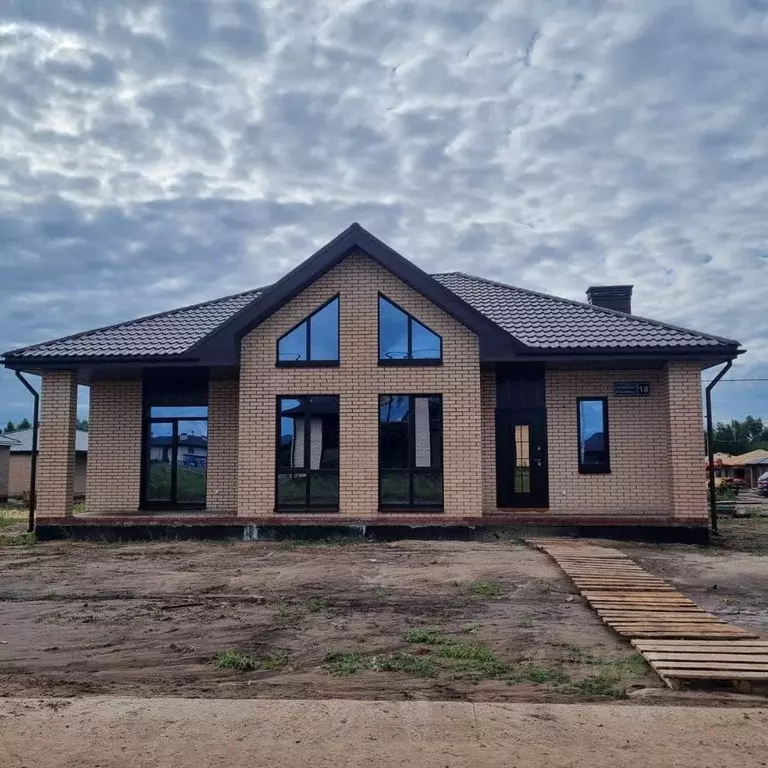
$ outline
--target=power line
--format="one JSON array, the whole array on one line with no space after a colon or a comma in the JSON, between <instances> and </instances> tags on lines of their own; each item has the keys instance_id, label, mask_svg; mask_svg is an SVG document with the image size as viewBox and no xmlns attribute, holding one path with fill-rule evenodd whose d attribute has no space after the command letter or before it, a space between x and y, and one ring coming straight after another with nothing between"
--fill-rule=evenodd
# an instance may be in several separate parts
<instances>
[{"instance_id":1,"label":"power line","mask_svg":"<svg viewBox=\"0 0 768 768\"><path fill-rule=\"evenodd\" d=\"M768 378L734 378L730 379L722 379L720 383L741 382L768 382ZM704 383L711 383L712 380L704 380Z\"/></svg>"}]
</instances>

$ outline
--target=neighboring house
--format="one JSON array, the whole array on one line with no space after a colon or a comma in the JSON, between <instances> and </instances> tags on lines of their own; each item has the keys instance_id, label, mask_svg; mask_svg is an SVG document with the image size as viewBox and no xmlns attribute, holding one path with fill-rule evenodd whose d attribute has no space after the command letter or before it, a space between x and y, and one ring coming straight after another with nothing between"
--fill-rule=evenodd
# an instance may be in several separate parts
<instances>
[{"instance_id":1,"label":"neighboring house","mask_svg":"<svg viewBox=\"0 0 768 768\"><path fill-rule=\"evenodd\" d=\"M5 502L9 497L10 452L11 446L15 444L15 440L6 435L0 435L0 502Z\"/></svg>"},{"instance_id":2,"label":"neighboring house","mask_svg":"<svg viewBox=\"0 0 768 768\"><path fill-rule=\"evenodd\" d=\"M715 454L715 474L719 477L729 477L743 480L749 488L755 488L760 475L768 470L768 450L757 449L739 455Z\"/></svg>"},{"instance_id":3,"label":"neighboring house","mask_svg":"<svg viewBox=\"0 0 768 768\"><path fill-rule=\"evenodd\" d=\"M13 438L15 442L10 448L10 467L8 491L8 496L12 498L22 498L28 496L30 489L33 429L15 431L6 436ZM72 433L75 437L74 449L73 482L73 496L83 496L86 491L86 474L88 447L88 432L78 430ZM38 446L38 455L41 450Z\"/></svg>"},{"instance_id":4,"label":"neighboring house","mask_svg":"<svg viewBox=\"0 0 768 768\"><path fill-rule=\"evenodd\" d=\"M90 439L86 497L89 515L73 521L96 526L143 513L144 522L180 522L167 514L182 507L202 511L188 521L270 525L324 523L484 525L506 523L708 526L706 489L702 479L701 370L737 357L740 343L631 315L631 286L590 287L587 305L460 273L429 275L355 224L272 286L5 353L5 367L42 375L42 416L38 508L40 525L72 524L71 484L76 384L90 385ZM190 435L205 437L205 467L185 465Z\"/></svg>"}]
</instances>

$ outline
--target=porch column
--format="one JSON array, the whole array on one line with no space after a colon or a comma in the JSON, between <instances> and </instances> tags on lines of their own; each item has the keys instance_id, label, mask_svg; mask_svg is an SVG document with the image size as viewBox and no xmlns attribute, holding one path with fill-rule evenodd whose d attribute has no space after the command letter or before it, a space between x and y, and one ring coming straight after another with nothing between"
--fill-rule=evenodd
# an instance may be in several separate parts
<instances>
[{"instance_id":1,"label":"porch column","mask_svg":"<svg viewBox=\"0 0 768 768\"><path fill-rule=\"evenodd\" d=\"M707 497L704 454L701 378L699 365L688 363L667 363L667 374L670 502L672 515L682 522L693 525L706 525L708 520Z\"/></svg>"},{"instance_id":2,"label":"porch column","mask_svg":"<svg viewBox=\"0 0 768 768\"><path fill-rule=\"evenodd\" d=\"M77 381L74 371L59 371L42 374L41 417L39 440L39 463L37 477L37 509L39 517L67 517L73 514L77 388Z\"/></svg>"},{"instance_id":3,"label":"porch column","mask_svg":"<svg viewBox=\"0 0 768 768\"><path fill-rule=\"evenodd\" d=\"M238 434L239 384L237 380L211 380L209 384L208 407L207 480L207 492L206 507L207 511L223 513L236 514L237 507L238 457Z\"/></svg>"}]
</instances>

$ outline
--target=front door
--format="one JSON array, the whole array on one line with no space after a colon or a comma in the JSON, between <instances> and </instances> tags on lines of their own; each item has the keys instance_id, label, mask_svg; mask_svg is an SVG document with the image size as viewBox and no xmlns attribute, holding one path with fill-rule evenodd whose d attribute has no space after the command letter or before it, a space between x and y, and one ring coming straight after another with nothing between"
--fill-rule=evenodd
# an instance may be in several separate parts
<instances>
[{"instance_id":1,"label":"front door","mask_svg":"<svg viewBox=\"0 0 768 768\"><path fill-rule=\"evenodd\" d=\"M496 415L497 497L497 506L501 508L512 507L540 508L548 506L548 476L546 430L546 409L532 409L497 409Z\"/></svg>"},{"instance_id":2,"label":"front door","mask_svg":"<svg viewBox=\"0 0 768 768\"><path fill-rule=\"evenodd\" d=\"M549 506L548 487L547 431L545 372L543 365L505 364L496 367L496 442L497 508L545 508Z\"/></svg>"}]
</instances>

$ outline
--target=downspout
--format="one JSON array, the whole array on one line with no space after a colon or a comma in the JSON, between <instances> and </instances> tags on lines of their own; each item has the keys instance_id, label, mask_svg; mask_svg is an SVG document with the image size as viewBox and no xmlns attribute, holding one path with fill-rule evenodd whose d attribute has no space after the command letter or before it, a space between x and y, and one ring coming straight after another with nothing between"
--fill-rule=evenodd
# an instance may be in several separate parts
<instances>
[{"instance_id":1,"label":"downspout","mask_svg":"<svg viewBox=\"0 0 768 768\"><path fill-rule=\"evenodd\" d=\"M708 483L711 527L713 535L719 535L718 530L718 520L717 515L714 467L713 433L711 391L714 387L730 369L732 366L732 361L728 361L724 367L717 375L707 386L705 391L706 395L706 414L707 436L708 464Z\"/></svg>"},{"instance_id":2,"label":"downspout","mask_svg":"<svg viewBox=\"0 0 768 768\"><path fill-rule=\"evenodd\" d=\"M37 463L38 432L39 424L39 403L40 395L24 377L20 371L16 371L16 376L29 391L32 394L34 403L32 436L31 457L30 488L30 499L28 529L29 533L34 532L36 504L36 485Z\"/></svg>"}]
</instances>

